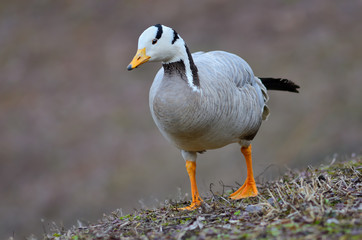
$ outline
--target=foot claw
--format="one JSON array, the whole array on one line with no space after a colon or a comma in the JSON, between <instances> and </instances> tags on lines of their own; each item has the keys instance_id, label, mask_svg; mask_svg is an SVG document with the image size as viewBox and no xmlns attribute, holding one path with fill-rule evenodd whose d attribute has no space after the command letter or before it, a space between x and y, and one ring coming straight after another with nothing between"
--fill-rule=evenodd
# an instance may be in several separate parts
<instances>
[{"instance_id":1,"label":"foot claw","mask_svg":"<svg viewBox=\"0 0 362 240\"><path fill-rule=\"evenodd\" d=\"M228 197L235 200L249 197L253 197L258 195L258 192L255 183L244 183L240 188Z\"/></svg>"},{"instance_id":2,"label":"foot claw","mask_svg":"<svg viewBox=\"0 0 362 240\"><path fill-rule=\"evenodd\" d=\"M183 210L187 210L189 211L194 210L198 208L202 205L202 201L195 201L197 202L193 202L188 206L182 208L178 208L178 210L185 211Z\"/></svg>"}]
</instances>

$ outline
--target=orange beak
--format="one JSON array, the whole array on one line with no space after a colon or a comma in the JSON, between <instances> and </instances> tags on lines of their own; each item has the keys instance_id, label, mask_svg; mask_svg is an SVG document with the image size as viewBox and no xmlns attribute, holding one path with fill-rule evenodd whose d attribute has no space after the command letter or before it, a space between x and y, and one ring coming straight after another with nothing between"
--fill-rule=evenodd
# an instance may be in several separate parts
<instances>
[{"instance_id":1,"label":"orange beak","mask_svg":"<svg viewBox=\"0 0 362 240\"><path fill-rule=\"evenodd\" d=\"M147 56L146 53L146 48L142 48L144 49L139 49L131 62L128 66L127 68L129 71L148 61L150 58L150 56Z\"/></svg>"}]
</instances>

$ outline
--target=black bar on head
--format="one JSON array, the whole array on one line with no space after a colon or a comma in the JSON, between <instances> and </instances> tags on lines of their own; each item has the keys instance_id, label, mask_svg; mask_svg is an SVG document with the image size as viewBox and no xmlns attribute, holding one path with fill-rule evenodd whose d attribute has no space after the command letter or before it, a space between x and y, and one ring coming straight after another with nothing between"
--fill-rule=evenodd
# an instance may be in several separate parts
<instances>
[{"instance_id":1,"label":"black bar on head","mask_svg":"<svg viewBox=\"0 0 362 240\"><path fill-rule=\"evenodd\" d=\"M179 39L178 33L174 30L173 31L173 36L174 34L173 38L172 43L173 45L175 43L177 39Z\"/></svg>"},{"instance_id":2,"label":"black bar on head","mask_svg":"<svg viewBox=\"0 0 362 240\"><path fill-rule=\"evenodd\" d=\"M162 35L163 31L162 26L161 24L155 24L157 25L153 25L158 28L157 33L155 38L158 39L160 39Z\"/></svg>"}]
</instances>

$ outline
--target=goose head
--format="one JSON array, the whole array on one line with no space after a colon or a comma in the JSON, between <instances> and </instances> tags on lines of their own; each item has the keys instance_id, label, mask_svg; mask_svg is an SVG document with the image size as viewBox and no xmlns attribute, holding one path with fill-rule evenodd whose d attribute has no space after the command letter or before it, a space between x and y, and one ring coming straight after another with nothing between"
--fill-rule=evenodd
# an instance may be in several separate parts
<instances>
[{"instance_id":1,"label":"goose head","mask_svg":"<svg viewBox=\"0 0 362 240\"><path fill-rule=\"evenodd\" d=\"M182 38L178 35L176 31L169 27L163 25L157 24L146 29L140 36L138 42L138 50L136 54L131 62L126 69L131 70L148 61L153 62L158 62L169 63L178 61L182 59L184 55L185 48L185 44Z\"/></svg>"}]
</instances>

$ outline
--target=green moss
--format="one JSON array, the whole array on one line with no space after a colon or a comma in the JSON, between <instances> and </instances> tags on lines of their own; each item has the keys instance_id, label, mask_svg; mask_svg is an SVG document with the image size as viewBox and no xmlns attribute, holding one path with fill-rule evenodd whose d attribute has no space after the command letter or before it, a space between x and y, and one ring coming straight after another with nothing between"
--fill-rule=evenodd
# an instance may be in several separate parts
<instances>
[{"instance_id":1,"label":"green moss","mask_svg":"<svg viewBox=\"0 0 362 240\"><path fill-rule=\"evenodd\" d=\"M233 215L237 215L235 216L240 215L241 211L239 210L233 213L235 214Z\"/></svg>"}]
</instances>

